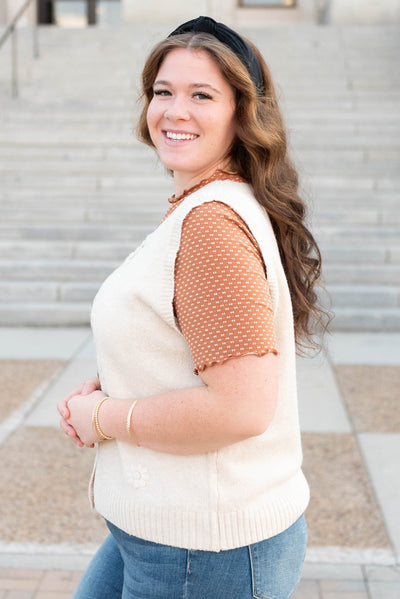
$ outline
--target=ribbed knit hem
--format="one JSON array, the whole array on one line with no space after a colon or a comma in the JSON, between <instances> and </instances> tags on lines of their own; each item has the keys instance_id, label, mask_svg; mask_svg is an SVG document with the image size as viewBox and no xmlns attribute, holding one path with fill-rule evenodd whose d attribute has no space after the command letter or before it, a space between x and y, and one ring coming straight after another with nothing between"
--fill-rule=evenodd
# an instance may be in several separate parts
<instances>
[{"instance_id":1,"label":"ribbed knit hem","mask_svg":"<svg viewBox=\"0 0 400 599\"><path fill-rule=\"evenodd\" d=\"M129 534L150 541L167 545L196 550L218 551L232 549L258 542L276 535L290 527L306 509L309 501L309 487L301 470L294 478L281 486L278 493L269 494L261 505L244 510L228 512L216 512L212 511L194 512L183 510L176 511L134 504L127 496L122 497L118 491L112 488L102 489L100 498L96 493L95 507L102 516Z\"/></svg>"}]
</instances>

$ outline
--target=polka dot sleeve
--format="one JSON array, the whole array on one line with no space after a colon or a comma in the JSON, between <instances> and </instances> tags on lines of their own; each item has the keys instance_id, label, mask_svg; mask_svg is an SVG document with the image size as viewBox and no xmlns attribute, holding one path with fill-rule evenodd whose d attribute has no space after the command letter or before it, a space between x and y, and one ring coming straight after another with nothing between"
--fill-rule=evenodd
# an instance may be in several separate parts
<instances>
[{"instance_id":1,"label":"polka dot sleeve","mask_svg":"<svg viewBox=\"0 0 400 599\"><path fill-rule=\"evenodd\" d=\"M224 203L213 201L194 208L186 217L183 224L181 242L175 265L175 288L174 305L177 318L183 334L189 346L197 374L209 366L222 363L230 358L251 354L262 356L270 352L277 353L272 308L264 264L258 245L247 226L235 211Z\"/></svg>"}]
</instances>

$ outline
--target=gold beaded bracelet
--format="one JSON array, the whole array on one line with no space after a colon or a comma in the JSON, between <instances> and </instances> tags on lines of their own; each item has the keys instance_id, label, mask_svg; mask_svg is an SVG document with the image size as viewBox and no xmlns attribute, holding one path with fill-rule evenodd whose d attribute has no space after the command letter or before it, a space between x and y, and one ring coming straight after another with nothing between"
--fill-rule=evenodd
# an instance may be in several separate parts
<instances>
[{"instance_id":1,"label":"gold beaded bracelet","mask_svg":"<svg viewBox=\"0 0 400 599\"><path fill-rule=\"evenodd\" d=\"M102 430L100 426L99 419L99 412L100 408L104 402L110 398L106 396L97 403L93 411L92 416L92 423L93 429L100 441L111 440L113 439L113 437L106 435Z\"/></svg>"},{"instance_id":2,"label":"gold beaded bracelet","mask_svg":"<svg viewBox=\"0 0 400 599\"><path fill-rule=\"evenodd\" d=\"M129 410L126 423L126 428L128 437L135 445L139 447L139 445L136 440L135 441L132 437L131 430L131 426L132 414L138 400L134 400Z\"/></svg>"}]
</instances>

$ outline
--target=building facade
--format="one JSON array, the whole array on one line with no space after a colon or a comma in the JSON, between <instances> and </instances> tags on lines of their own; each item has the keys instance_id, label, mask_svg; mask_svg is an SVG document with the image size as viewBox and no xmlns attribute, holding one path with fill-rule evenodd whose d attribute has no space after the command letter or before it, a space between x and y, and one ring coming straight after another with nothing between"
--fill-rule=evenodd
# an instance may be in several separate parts
<instances>
[{"instance_id":1,"label":"building facade","mask_svg":"<svg viewBox=\"0 0 400 599\"><path fill-rule=\"evenodd\" d=\"M271 24L299 23L300 22L331 24L379 24L400 22L400 0L197 0L195 9L184 0L169 0L163 3L158 0L147 0L144 4L143 0L122 0L122 19L127 22L141 20L185 20L203 14L233 25L244 26L263 26Z\"/></svg>"},{"instance_id":2,"label":"building facade","mask_svg":"<svg viewBox=\"0 0 400 599\"><path fill-rule=\"evenodd\" d=\"M400 0L197 0L195 7L185 0L168 0L164 2L156 0L97 0L98 5L112 4L119 7L122 22L173 22L187 20L200 15L207 15L235 26L263 27L269 25L299 23L341 24L383 24L400 23ZM0 0L0 23L8 23L22 4L23 0ZM36 0L41 7L42 12L51 5L51 12L56 12L57 3L62 4L61 0ZM32 19L32 8L21 21L24 25ZM87 4L87 0L74 0L70 5Z\"/></svg>"}]
</instances>

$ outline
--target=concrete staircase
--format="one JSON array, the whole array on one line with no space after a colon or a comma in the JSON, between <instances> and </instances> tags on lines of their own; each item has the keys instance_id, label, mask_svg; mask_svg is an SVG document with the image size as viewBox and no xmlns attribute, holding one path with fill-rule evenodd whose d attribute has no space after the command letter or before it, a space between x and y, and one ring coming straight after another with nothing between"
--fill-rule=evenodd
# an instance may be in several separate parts
<instances>
[{"instance_id":1,"label":"concrete staircase","mask_svg":"<svg viewBox=\"0 0 400 599\"><path fill-rule=\"evenodd\" d=\"M0 325L81 325L89 322L90 302L103 279L159 221L167 206L166 200L173 187L151 151L139 145L131 131L138 109L136 103L138 77L145 55L154 42L168 31L172 26L77 29L41 28L41 59L35 62L29 55L30 31L20 30L21 66L20 98L11 100L9 90L9 48L0 52L0 268ZM325 281L332 298L336 329L400 331L400 213L398 206L400 187L400 76L398 65L400 38L397 27L337 27L297 26L245 31L261 47L277 83L289 131L291 147L300 172L303 192L310 202L312 226L323 251Z\"/></svg>"}]
</instances>

